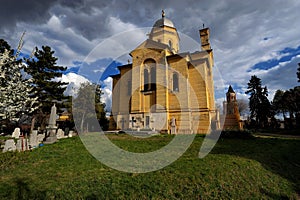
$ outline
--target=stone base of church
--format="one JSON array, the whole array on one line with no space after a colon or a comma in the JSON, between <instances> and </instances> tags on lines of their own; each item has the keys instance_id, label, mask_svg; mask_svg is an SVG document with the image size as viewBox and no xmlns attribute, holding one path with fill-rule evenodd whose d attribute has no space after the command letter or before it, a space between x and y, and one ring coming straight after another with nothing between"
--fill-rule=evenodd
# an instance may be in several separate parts
<instances>
[{"instance_id":1,"label":"stone base of church","mask_svg":"<svg viewBox=\"0 0 300 200\"><path fill-rule=\"evenodd\" d=\"M209 111L188 111L184 112L174 111L168 112L162 112L142 113L120 114L115 117L116 125L115 129L120 130L132 130L139 131L146 130L157 131L162 133L177 134L206 134L211 132L211 130L217 129L218 125L217 117L215 112ZM175 117L175 126L171 124L171 119Z\"/></svg>"}]
</instances>

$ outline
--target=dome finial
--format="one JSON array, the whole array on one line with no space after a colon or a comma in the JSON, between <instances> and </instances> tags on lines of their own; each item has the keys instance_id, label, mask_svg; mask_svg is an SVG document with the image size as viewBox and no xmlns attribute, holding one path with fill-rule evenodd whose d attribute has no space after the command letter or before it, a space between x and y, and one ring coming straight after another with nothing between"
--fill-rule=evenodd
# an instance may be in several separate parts
<instances>
[{"instance_id":1,"label":"dome finial","mask_svg":"<svg viewBox=\"0 0 300 200\"><path fill-rule=\"evenodd\" d=\"M162 18L166 17L165 16L165 12L166 11L162 10Z\"/></svg>"}]
</instances>

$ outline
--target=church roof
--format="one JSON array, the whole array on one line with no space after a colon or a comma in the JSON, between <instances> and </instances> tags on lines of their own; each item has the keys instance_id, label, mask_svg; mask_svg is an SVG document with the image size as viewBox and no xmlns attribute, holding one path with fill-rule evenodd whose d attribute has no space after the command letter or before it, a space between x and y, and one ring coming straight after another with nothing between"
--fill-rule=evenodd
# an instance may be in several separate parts
<instances>
[{"instance_id":1,"label":"church roof","mask_svg":"<svg viewBox=\"0 0 300 200\"><path fill-rule=\"evenodd\" d=\"M151 49L160 50L169 49L167 50L171 51L169 46L165 44L158 42L155 41L150 39L148 39L141 44L135 49L130 53L130 56L132 52L138 49L145 49L143 48Z\"/></svg>"},{"instance_id":2,"label":"church roof","mask_svg":"<svg viewBox=\"0 0 300 200\"><path fill-rule=\"evenodd\" d=\"M162 19L157 20L153 26L154 27L161 27L166 26L170 27L175 28L175 27L172 21L169 19L165 17L160 18Z\"/></svg>"},{"instance_id":3,"label":"church roof","mask_svg":"<svg viewBox=\"0 0 300 200\"><path fill-rule=\"evenodd\" d=\"M226 93L235 93L231 85L230 85L228 89L228 92Z\"/></svg>"},{"instance_id":4,"label":"church roof","mask_svg":"<svg viewBox=\"0 0 300 200\"><path fill-rule=\"evenodd\" d=\"M158 20L154 23L153 27L161 27L166 26L170 27L175 28L175 27L173 23L171 20L165 17L165 13L163 9L162 12L162 18Z\"/></svg>"}]
</instances>

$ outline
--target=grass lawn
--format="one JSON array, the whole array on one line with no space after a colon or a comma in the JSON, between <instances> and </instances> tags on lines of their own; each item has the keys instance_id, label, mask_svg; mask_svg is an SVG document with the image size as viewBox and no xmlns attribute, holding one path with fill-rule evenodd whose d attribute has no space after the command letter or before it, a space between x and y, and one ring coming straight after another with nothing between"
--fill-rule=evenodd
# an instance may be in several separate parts
<instances>
[{"instance_id":1,"label":"grass lawn","mask_svg":"<svg viewBox=\"0 0 300 200\"><path fill-rule=\"evenodd\" d=\"M300 198L300 140L294 139L271 138L239 139L220 139L210 154L203 159L198 159L198 153L204 138L196 135L194 142L180 159L161 170L143 174L137 174L121 172L105 166L91 156L84 147L79 137L68 138L51 145L46 145L31 152L13 153L0 153L0 199L296 199ZM137 152L151 151L160 148L172 140L172 136L156 136L146 139L138 139L125 135L113 135L109 138L116 144L126 150Z\"/></svg>"}]
</instances>

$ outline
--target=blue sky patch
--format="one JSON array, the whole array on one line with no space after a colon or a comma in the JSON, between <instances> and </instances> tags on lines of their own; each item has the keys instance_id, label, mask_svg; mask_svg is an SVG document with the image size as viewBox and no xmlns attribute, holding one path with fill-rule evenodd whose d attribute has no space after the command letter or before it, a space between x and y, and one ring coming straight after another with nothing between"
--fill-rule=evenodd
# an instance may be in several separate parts
<instances>
[{"instance_id":1,"label":"blue sky patch","mask_svg":"<svg viewBox=\"0 0 300 200\"><path fill-rule=\"evenodd\" d=\"M267 70L272 68L278 65L279 63L284 62L291 61L292 58L298 55L300 55L300 46L296 47L298 48L290 48L288 47L280 51L280 55L289 54L284 56L279 59L271 59L267 61L258 63L251 67L247 72L251 72L253 70L259 69L263 70Z\"/></svg>"}]
</instances>

